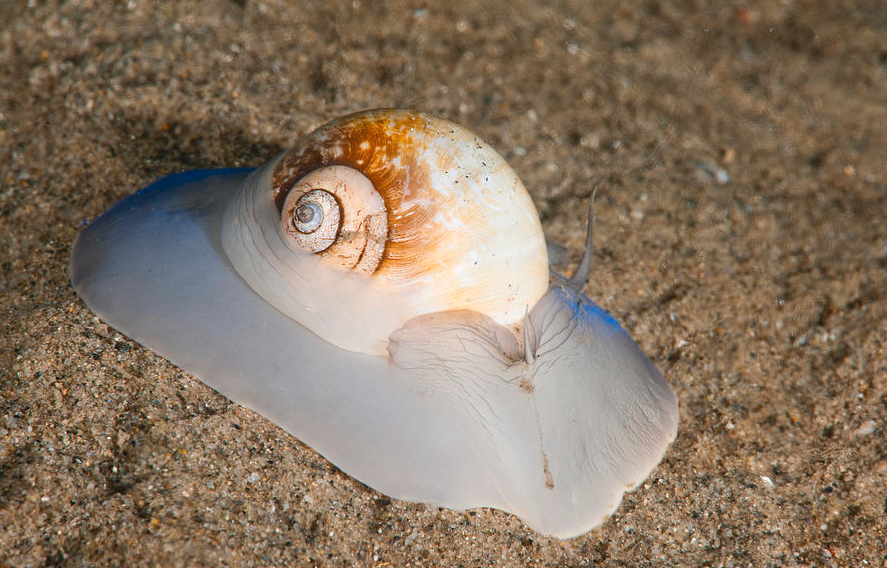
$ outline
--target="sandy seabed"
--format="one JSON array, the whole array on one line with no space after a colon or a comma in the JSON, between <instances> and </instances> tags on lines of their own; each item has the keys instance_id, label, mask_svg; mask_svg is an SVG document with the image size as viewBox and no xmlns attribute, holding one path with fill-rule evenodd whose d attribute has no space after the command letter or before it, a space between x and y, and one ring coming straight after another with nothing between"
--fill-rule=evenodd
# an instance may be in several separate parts
<instances>
[{"instance_id":1,"label":"sandy seabed","mask_svg":"<svg viewBox=\"0 0 887 568\"><path fill-rule=\"evenodd\" d=\"M887 11L875 1L591 2L424 2L261 2L253 1L115 2L0 1L0 270L0 566L876 566L887 567ZM69 287L67 263L75 233L116 201L165 173L189 169L259 165L319 124L350 111L382 106L412 106L462 123L495 146L521 175L539 210L547 236L580 256L588 198L596 187L596 266L586 292L619 319L662 370L681 400L680 433L661 463L604 524L579 538L563 541L536 535L513 516L493 510L458 512L390 499L363 486L268 421L226 399L98 320Z\"/></svg>"}]
</instances>

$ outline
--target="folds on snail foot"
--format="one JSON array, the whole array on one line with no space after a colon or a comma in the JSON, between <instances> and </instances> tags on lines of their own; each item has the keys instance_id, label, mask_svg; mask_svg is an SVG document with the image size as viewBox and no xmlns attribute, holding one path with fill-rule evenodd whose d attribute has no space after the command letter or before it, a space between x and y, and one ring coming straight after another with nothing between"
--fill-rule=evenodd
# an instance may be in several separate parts
<instances>
[{"instance_id":1,"label":"folds on snail foot","mask_svg":"<svg viewBox=\"0 0 887 568\"><path fill-rule=\"evenodd\" d=\"M564 538L583 534L617 508L623 492L639 484L659 460L677 431L677 400L662 376L617 322L576 289L580 274L569 280L548 272L547 257L536 214L516 225L529 227L529 253L496 265L495 240L471 243L485 269L479 278L503 277L526 293L506 310L493 303L465 304L458 293L434 292L425 309L419 272L401 287L397 269L381 274L353 251L372 251L379 238L378 222L335 221L333 244L303 244L293 230L309 233L331 215L330 200L298 210L319 191L338 185L340 170L331 171L332 183L309 181L290 196L308 172L298 175L283 192L267 190L286 157L278 157L262 170L205 170L168 176L123 200L87 227L75 241L71 263L71 283L90 308L107 323L197 376L201 381L287 430L355 478L390 496L459 509L487 506L513 512L538 532ZM454 140L480 141L447 121L408 111L378 111L344 118L309 135L298 151L356 125L364 137L369 127L388 160L405 152L385 138L388 127L373 130L362 121L403 125L448 142L423 141L424 147L439 145L453 152ZM500 157L484 146L482 157L463 160L475 170L459 175L484 180L487 161L512 185L514 211L533 205ZM541 258L547 289L520 285L526 268L509 272L509 265L537 266ZM384 190L386 235L399 233ZM444 165L436 190L457 192ZM358 207L374 220L379 202L372 196ZM281 292L272 286L293 277L296 291ZM394 262L388 243L372 262ZM421 243L427 248L452 246L438 239ZM304 290L320 298L300 305ZM481 286L510 290L508 281ZM357 327L345 330L349 312ZM278 257L286 257L286 269L276 266ZM490 200L482 194L472 207ZM347 196L367 193L347 188ZM484 221L484 214L462 228ZM336 253L322 254L342 242Z\"/></svg>"}]
</instances>

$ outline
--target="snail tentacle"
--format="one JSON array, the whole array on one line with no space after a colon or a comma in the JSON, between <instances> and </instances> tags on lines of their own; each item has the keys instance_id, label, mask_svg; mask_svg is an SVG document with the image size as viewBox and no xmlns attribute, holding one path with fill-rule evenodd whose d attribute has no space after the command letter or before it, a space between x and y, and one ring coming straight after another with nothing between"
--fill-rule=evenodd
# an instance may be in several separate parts
<instances>
[{"instance_id":1,"label":"snail tentacle","mask_svg":"<svg viewBox=\"0 0 887 568\"><path fill-rule=\"evenodd\" d=\"M593 219L594 215L593 202L594 196L592 196L592 201L589 206L585 248L582 259L574 272L570 278L566 280L566 285L577 292L582 290L589 280L593 253Z\"/></svg>"}]
</instances>

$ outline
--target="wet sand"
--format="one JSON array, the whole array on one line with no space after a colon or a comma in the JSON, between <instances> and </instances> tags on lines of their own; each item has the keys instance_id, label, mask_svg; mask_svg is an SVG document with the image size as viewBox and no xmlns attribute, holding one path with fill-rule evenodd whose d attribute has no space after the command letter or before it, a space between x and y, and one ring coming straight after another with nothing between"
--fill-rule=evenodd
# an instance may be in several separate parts
<instances>
[{"instance_id":1,"label":"wet sand","mask_svg":"<svg viewBox=\"0 0 887 568\"><path fill-rule=\"evenodd\" d=\"M0 358L0 566L862 566L887 566L887 33L887 18L875 2L724 3L715 9L645 2L560 2L546 9L525 1L453 4L391 3L381 12L369 2L139 2L29 2L0 1L0 319L5 343ZM487 509L459 512L389 499L362 485L266 420L236 405L98 320L71 290L66 267L77 230L123 197L166 173L198 168L260 165L304 133L333 118L362 108L411 106L457 121L490 142L516 168L537 204L548 238L569 247L574 264L581 254L587 201L596 188L596 266L585 292L618 318L673 384L682 408L679 435L659 466L604 524L582 537L564 542L536 534L511 515Z\"/></svg>"}]
</instances>

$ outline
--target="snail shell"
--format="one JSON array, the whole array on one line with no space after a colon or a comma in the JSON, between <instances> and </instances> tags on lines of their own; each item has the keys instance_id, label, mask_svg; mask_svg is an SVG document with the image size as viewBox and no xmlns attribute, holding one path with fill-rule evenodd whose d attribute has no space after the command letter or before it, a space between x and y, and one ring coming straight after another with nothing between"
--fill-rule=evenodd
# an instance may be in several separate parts
<instances>
[{"instance_id":1,"label":"snail shell","mask_svg":"<svg viewBox=\"0 0 887 568\"><path fill-rule=\"evenodd\" d=\"M248 178L227 208L222 227L222 243L229 259L249 285L280 311L308 327L323 338L347 350L386 355L389 335L415 315L458 309L482 312L498 323L518 329L520 321L547 289L549 276L545 240L535 209L525 187L500 155L470 132L448 121L420 113L385 111L361 113L330 123L306 136L297 147L271 161ZM317 226L299 221L303 215Z\"/></svg>"},{"instance_id":2,"label":"snail shell","mask_svg":"<svg viewBox=\"0 0 887 568\"><path fill-rule=\"evenodd\" d=\"M548 270L545 242L533 204L517 177L497 153L473 135L448 121L412 111L382 110L351 115L325 125L259 169L206 170L170 175L123 200L87 227L73 243L71 283L92 310L109 324L176 363L231 399L252 408L301 439L350 475L391 496L459 509L486 506L513 512L539 532L564 538L579 535L599 523L618 506L623 492L642 482L675 436L678 416L675 396L663 377L618 323L581 293L587 277L590 245L576 275L568 280Z\"/></svg>"}]
</instances>

